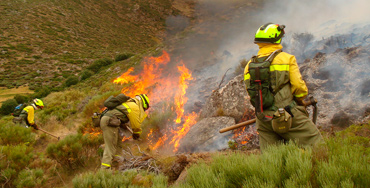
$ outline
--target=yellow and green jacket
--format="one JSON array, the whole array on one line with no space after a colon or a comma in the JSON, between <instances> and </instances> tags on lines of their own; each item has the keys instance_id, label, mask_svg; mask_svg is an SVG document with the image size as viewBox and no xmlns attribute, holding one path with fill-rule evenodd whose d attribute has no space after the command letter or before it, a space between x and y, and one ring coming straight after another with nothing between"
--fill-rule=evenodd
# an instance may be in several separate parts
<instances>
[{"instance_id":1,"label":"yellow and green jacket","mask_svg":"<svg viewBox=\"0 0 370 188\"><path fill-rule=\"evenodd\" d=\"M34 115L35 109L34 107L30 105L31 106L26 106L22 111L20 115L20 117L24 117L26 121L27 124L29 125L33 125L35 124L34 119Z\"/></svg>"},{"instance_id":2,"label":"yellow and green jacket","mask_svg":"<svg viewBox=\"0 0 370 188\"><path fill-rule=\"evenodd\" d=\"M271 87L274 94L274 106L279 108L289 105L293 102L294 97L299 98L304 97L308 94L308 90L306 85L302 78L299 68L297 64L295 56L289 54L284 52L281 52L275 57L271 63L270 68L271 76L270 74L271 83ZM256 57L263 57L268 56L275 51L283 48L281 44L258 43L260 49ZM244 82L247 89L250 84L250 77L248 69L251 61L249 61L244 71Z\"/></svg>"},{"instance_id":3,"label":"yellow and green jacket","mask_svg":"<svg viewBox=\"0 0 370 188\"><path fill-rule=\"evenodd\" d=\"M147 116L147 115L144 110L142 101L140 97L134 97L136 98L132 98L118 106L114 109L107 112L106 115L113 114L120 118L123 123L130 121L130 124L134 134L141 134L142 132L141 125L144 120Z\"/></svg>"}]
</instances>

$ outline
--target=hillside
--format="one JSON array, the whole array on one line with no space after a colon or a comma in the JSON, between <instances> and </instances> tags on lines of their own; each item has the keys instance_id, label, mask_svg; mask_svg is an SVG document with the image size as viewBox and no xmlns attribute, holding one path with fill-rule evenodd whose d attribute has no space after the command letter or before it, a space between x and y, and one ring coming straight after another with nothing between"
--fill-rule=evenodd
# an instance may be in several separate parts
<instances>
[{"instance_id":1,"label":"hillside","mask_svg":"<svg viewBox=\"0 0 370 188\"><path fill-rule=\"evenodd\" d=\"M328 22L315 19L315 12L300 9L316 5L333 5L331 1L314 1L307 3L283 0L293 6L281 8L282 3L270 0L65 0L1 0L0 5L0 74L0 92L0 99L10 99L17 94L41 97L46 107L35 112L35 120L42 131L15 125L11 115L0 116L0 183L2 187L105 187L171 187L176 188L203 187L370 187L370 181L370 146L369 79L368 58L370 53L369 24L355 25L341 34L332 34L330 29L346 25L339 20ZM255 124L222 134L218 130L255 117L254 110L249 101L242 78L242 64L259 49L253 42L254 30L270 20L287 24L287 34L283 44L285 51L296 55L302 74L308 85L310 94L318 99L319 116L317 125L326 143L313 148L302 148L291 142L285 145L273 146L262 153L259 148L259 137ZM100 169L104 146L104 142L101 128L93 126L91 119L93 113L102 111L104 101L109 97L121 93L133 97L141 92L149 95L151 107L143 124L143 132L138 142L127 130L121 129L120 155L115 158L112 172ZM306 25L302 25L301 15L310 15ZM321 32L314 33L316 27L310 27L313 21L320 26ZM73 77L78 79L72 84L65 83ZM82 79L85 71L94 73ZM340 87L336 87L335 80L340 80ZM307 108L311 118L313 109ZM346 4L334 8L340 13L340 8Z\"/></svg>"},{"instance_id":2,"label":"hillside","mask_svg":"<svg viewBox=\"0 0 370 188\"><path fill-rule=\"evenodd\" d=\"M177 15L182 13L173 4L171 0L148 0L131 1L127 0L109 1L76 0L56 1L43 0L23 1L4 0L0 2L0 10L1 14L0 21L0 86L11 88L16 86L27 85L33 90L44 86L54 89L62 84L68 77L73 75L77 76L94 61L103 58L114 59L117 55L126 53L137 54L143 53L149 48L160 45L165 35L165 20L170 15Z\"/></svg>"}]
</instances>

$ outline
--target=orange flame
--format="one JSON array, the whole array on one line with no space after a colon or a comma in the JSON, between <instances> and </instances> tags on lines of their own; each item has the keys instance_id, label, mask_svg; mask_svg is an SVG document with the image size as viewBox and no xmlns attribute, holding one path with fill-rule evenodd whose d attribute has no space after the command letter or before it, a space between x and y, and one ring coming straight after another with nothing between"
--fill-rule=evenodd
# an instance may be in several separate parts
<instances>
[{"instance_id":1,"label":"orange flame","mask_svg":"<svg viewBox=\"0 0 370 188\"><path fill-rule=\"evenodd\" d=\"M193 124L194 125L196 122L197 114L194 112L193 112L187 116L185 122L182 127L181 127L177 130L172 132L174 135L170 143L173 143L174 145L174 150L172 151L176 152L178 149L179 145L179 141L187 134Z\"/></svg>"},{"instance_id":2,"label":"orange flame","mask_svg":"<svg viewBox=\"0 0 370 188\"><path fill-rule=\"evenodd\" d=\"M173 145L175 152L179 146L179 142L196 122L195 120L197 116L194 112L187 116L184 111L184 106L188 100L185 96L189 80L193 80L191 73L186 67L182 61L179 62L180 66L177 66L177 71L173 71L164 75L165 66L170 62L170 56L165 50L163 53L160 57L148 57L143 59L143 70L135 75L133 75L135 68L131 68L113 81L115 83L125 85L121 92L129 96L133 96L142 93L146 93L149 97L151 102L151 106L153 106L157 103L164 100L168 101L173 100L175 104L175 109L177 117L174 121L178 124L178 128L175 130L161 130L166 133L163 136L155 138L152 129L147 136L151 150L155 150L162 146L168 142ZM184 121L183 125L180 124L183 118ZM174 77L178 77L178 79L174 79ZM154 145L154 140L156 141Z\"/></svg>"},{"instance_id":3,"label":"orange flame","mask_svg":"<svg viewBox=\"0 0 370 188\"><path fill-rule=\"evenodd\" d=\"M177 118L175 121L176 123L180 123L184 112L184 105L187 101L188 97L187 99L184 95L186 94L186 89L188 88L188 84L187 80L192 80L193 78L191 74L184 64L181 65L183 66L179 66L177 67L181 75L179 79L179 85L180 89L179 93L175 96L175 101Z\"/></svg>"}]
</instances>

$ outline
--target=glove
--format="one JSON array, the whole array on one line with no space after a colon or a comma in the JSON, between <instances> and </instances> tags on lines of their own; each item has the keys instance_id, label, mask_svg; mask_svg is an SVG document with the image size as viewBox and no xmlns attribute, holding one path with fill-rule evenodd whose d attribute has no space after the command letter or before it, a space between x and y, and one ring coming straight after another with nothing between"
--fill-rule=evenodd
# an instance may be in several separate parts
<instances>
[{"instance_id":1,"label":"glove","mask_svg":"<svg viewBox=\"0 0 370 188\"><path fill-rule=\"evenodd\" d=\"M296 103L301 106L305 106L305 105L304 101L303 101L305 97L298 97L300 98L295 98Z\"/></svg>"},{"instance_id":2,"label":"glove","mask_svg":"<svg viewBox=\"0 0 370 188\"><path fill-rule=\"evenodd\" d=\"M140 134L135 134L134 132L133 137L134 140L139 140L140 136Z\"/></svg>"},{"instance_id":3,"label":"glove","mask_svg":"<svg viewBox=\"0 0 370 188\"><path fill-rule=\"evenodd\" d=\"M38 130L38 126L36 124L32 124L34 125L30 125L36 130Z\"/></svg>"}]
</instances>

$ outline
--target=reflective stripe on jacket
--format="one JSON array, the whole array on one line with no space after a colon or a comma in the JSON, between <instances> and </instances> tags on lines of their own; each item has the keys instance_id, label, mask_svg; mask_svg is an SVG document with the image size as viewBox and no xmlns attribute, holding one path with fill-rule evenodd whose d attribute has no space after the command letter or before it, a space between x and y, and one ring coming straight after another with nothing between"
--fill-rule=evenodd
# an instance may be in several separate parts
<instances>
[{"instance_id":1,"label":"reflective stripe on jacket","mask_svg":"<svg viewBox=\"0 0 370 188\"><path fill-rule=\"evenodd\" d=\"M129 99L127 102L122 103L122 105L117 106L115 110L118 112L116 113L121 113L122 115L122 111L127 116L130 122L130 124L134 134L141 134L142 132L141 125L144 120L147 116L147 115L144 110L142 100L141 102L141 98L135 98L137 97ZM116 115L119 117L121 116Z\"/></svg>"},{"instance_id":2,"label":"reflective stripe on jacket","mask_svg":"<svg viewBox=\"0 0 370 188\"><path fill-rule=\"evenodd\" d=\"M293 97L304 97L308 94L308 90L306 85L302 78L299 68L297 64L295 56L289 54L284 52L281 52L274 58L270 66L271 78L271 87L273 91L274 95L274 106L279 107L284 107L292 103ZM283 48L282 45L278 44L258 43L260 49L257 56L262 57L270 55L271 53L275 51ZM244 70L244 81L247 89L249 86L250 76L248 71L250 60Z\"/></svg>"},{"instance_id":3,"label":"reflective stripe on jacket","mask_svg":"<svg viewBox=\"0 0 370 188\"><path fill-rule=\"evenodd\" d=\"M35 110L33 106L27 106L22 110L21 114L27 114L26 122L27 122L31 125L35 124L34 119L34 112Z\"/></svg>"}]
</instances>

